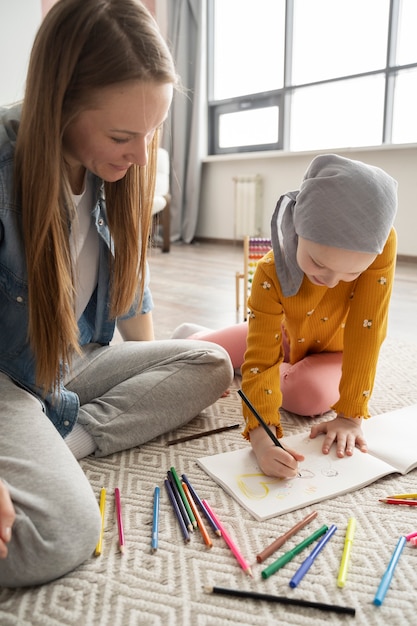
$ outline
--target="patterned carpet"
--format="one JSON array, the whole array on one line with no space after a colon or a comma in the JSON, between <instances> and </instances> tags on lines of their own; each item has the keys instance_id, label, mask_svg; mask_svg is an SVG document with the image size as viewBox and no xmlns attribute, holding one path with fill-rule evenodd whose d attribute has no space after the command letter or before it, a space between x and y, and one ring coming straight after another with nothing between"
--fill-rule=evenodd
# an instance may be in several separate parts
<instances>
[{"instance_id":1,"label":"patterned carpet","mask_svg":"<svg viewBox=\"0 0 417 626\"><path fill-rule=\"evenodd\" d=\"M74 572L48 585L22 590L0 589L0 626L52 626L63 625L92 626L224 626L234 624L261 626L279 623L284 626L327 624L342 625L355 622L361 626L402 626L416 623L414 598L417 585L417 549L406 545L383 605L377 609L371 602L400 535L417 530L417 509L413 507L391 507L377 502L385 494L416 491L417 469L405 476L391 475L361 490L263 522L257 522L205 474L194 462L198 457L246 446L239 429L177 445L166 446L169 436L159 438L144 446L100 460L86 459L81 463L98 497L102 485L109 490L102 556L91 558ZM213 549L207 549L198 531L188 544L184 544L165 491L161 489L159 548L153 555L150 550L153 490L155 485L162 485L166 472L173 465L179 473L186 473L200 495L208 500L252 566L254 579L245 575L221 538L213 538ZM265 566L256 564L255 555L312 510L318 510L317 522L288 541L284 550L292 548L321 524L335 524L340 528L298 588L290 589L287 583L305 556L300 555L267 580L261 580L260 571ZM417 347L387 341L383 347L372 404L372 413L380 413L417 402ZM211 595L204 592L204 587L213 585L261 592L356 608L356 618L310 609ZM240 402L234 388L230 397L221 399L174 436L181 436L241 421ZM357 518L357 526L346 586L341 590L336 584L347 520L352 515ZM121 489L127 553L120 555L112 494L116 485ZM284 414L285 435L307 430L312 421ZM283 553L281 549L267 564Z\"/></svg>"}]
</instances>

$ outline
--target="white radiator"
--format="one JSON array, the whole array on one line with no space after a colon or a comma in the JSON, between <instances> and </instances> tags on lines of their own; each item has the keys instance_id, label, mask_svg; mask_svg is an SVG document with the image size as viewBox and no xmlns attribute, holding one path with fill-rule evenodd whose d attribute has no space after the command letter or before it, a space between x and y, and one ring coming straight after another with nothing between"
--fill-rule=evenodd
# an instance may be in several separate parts
<instances>
[{"instance_id":1,"label":"white radiator","mask_svg":"<svg viewBox=\"0 0 417 626\"><path fill-rule=\"evenodd\" d=\"M262 195L263 191L262 176L258 174L249 176L237 176L233 178L234 184L234 233L235 239L240 239L246 236L253 236L260 235L262 230Z\"/></svg>"}]
</instances>

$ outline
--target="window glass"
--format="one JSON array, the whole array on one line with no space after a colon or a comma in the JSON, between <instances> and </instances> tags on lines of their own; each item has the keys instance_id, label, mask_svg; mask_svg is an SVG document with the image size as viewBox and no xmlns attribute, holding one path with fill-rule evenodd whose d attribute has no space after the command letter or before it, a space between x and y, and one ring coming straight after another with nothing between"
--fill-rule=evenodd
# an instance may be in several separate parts
<instances>
[{"instance_id":1,"label":"window glass","mask_svg":"<svg viewBox=\"0 0 417 626\"><path fill-rule=\"evenodd\" d=\"M219 147L224 149L235 146L251 146L277 143L279 130L279 107L273 106L223 114L219 116Z\"/></svg>"},{"instance_id":2,"label":"window glass","mask_svg":"<svg viewBox=\"0 0 417 626\"><path fill-rule=\"evenodd\" d=\"M392 143L408 143L410 142L417 143L417 69L411 70L403 70L396 76L394 103L394 110L392 136Z\"/></svg>"},{"instance_id":3,"label":"window glass","mask_svg":"<svg viewBox=\"0 0 417 626\"><path fill-rule=\"evenodd\" d=\"M321 149L339 147L351 147L371 145L379 145L382 140L384 93L384 78L378 75L335 82L302 88L295 91L292 98L291 121L290 149L296 151Z\"/></svg>"},{"instance_id":4,"label":"window glass","mask_svg":"<svg viewBox=\"0 0 417 626\"><path fill-rule=\"evenodd\" d=\"M342 76L350 75L385 68L387 51L387 38L389 19L389 0L294 0L294 33L292 83L296 85Z\"/></svg>"},{"instance_id":5,"label":"window glass","mask_svg":"<svg viewBox=\"0 0 417 626\"><path fill-rule=\"evenodd\" d=\"M417 62L417 39L416 35L417 15L417 4L416 0L402 0L400 7L399 30L398 37L397 54L396 65L402 65Z\"/></svg>"},{"instance_id":6,"label":"window glass","mask_svg":"<svg viewBox=\"0 0 417 626\"><path fill-rule=\"evenodd\" d=\"M285 32L285 0L224 0L214 0L213 50L213 99L219 100L281 88L283 84Z\"/></svg>"}]
</instances>

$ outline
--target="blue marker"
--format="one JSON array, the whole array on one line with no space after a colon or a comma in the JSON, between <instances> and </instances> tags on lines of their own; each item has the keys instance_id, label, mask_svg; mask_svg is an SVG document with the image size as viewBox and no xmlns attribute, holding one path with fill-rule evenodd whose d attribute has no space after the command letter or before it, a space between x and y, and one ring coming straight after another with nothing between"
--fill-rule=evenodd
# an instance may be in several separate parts
<instances>
[{"instance_id":1,"label":"blue marker","mask_svg":"<svg viewBox=\"0 0 417 626\"><path fill-rule=\"evenodd\" d=\"M315 559L319 553L337 529L336 525L331 525L326 533L323 537L315 547L310 554L304 561L299 568L290 581L289 584L290 587L295 588L300 582L304 576L308 571L312 565Z\"/></svg>"},{"instance_id":2,"label":"blue marker","mask_svg":"<svg viewBox=\"0 0 417 626\"><path fill-rule=\"evenodd\" d=\"M406 536L401 536L397 544L390 561L388 566L382 578L374 599L373 604L377 606L381 606L389 587L397 564L400 556L404 547L406 543Z\"/></svg>"}]
</instances>

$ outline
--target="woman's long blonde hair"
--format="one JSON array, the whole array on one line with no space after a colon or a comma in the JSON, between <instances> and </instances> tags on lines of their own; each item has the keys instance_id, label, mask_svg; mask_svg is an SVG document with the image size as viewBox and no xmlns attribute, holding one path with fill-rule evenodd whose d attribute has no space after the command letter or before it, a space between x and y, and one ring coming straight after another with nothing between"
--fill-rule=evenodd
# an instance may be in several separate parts
<instances>
[{"instance_id":1,"label":"woman's long blonde hair","mask_svg":"<svg viewBox=\"0 0 417 626\"><path fill-rule=\"evenodd\" d=\"M27 77L26 89L16 147L15 168L15 191L22 208L22 224L28 275L29 338L36 360L36 380L45 391L57 388L61 363L69 363L74 352L79 350L77 322L75 318L73 282L69 239L72 199L62 148L63 135L68 125L104 87L127 81L136 80L175 84L177 80L171 55L152 17L145 7L135 0L59 0L46 15L34 42ZM114 244L114 257L111 261L111 316L116 317L127 311L137 296L143 293L145 266L155 180L157 141L156 135L149 147L148 163L146 167L131 166L124 178L114 183L105 183L106 206L110 230Z\"/></svg>"}]
</instances>

